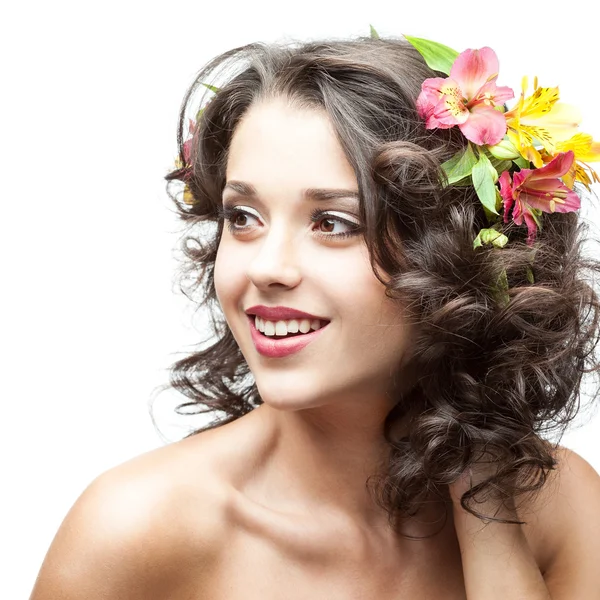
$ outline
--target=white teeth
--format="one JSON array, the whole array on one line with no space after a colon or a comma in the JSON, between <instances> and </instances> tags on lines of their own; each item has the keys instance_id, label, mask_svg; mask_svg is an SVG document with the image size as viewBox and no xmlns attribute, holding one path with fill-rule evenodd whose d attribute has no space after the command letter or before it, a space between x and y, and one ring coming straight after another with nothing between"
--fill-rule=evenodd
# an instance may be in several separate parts
<instances>
[{"instance_id":1,"label":"white teeth","mask_svg":"<svg viewBox=\"0 0 600 600\"><path fill-rule=\"evenodd\" d=\"M320 319L311 320L307 319L298 320L294 319L286 321L282 320L276 322L264 320L255 315L255 326L257 330L268 336L279 336L286 335L289 333L307 333L311 330L317 330L322 327Z\"/></svg>"}]
</instances>

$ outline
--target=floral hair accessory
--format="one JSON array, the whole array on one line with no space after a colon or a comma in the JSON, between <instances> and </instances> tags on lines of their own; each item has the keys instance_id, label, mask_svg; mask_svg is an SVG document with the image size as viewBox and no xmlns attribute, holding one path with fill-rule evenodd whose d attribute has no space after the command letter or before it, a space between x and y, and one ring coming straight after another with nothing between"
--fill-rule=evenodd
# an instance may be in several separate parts
<instances>
[{"instance_id":1,"label":"floral hair accessory","mask_svg":"<svg viewBox=\"0 0 600 600\"><path fill-rule=\"evenodd\" d=\"M182 145L182 154L175 161L176 170L168 176L167 180L179 180L184 183L183 198L184 203L190 205L194 205L194 199L189 184L193 174L192 159L193 140L197 125L206 107L212 100L214 95L196 112L195 120L189 119L188 129L189 137ZM220 89L210 84L203 83L201 84L216 94Z\"/></svg>"},{"instance_id":2,"label":"floral hair accessory","mask_svg":"<svg viewBox=\"0 0 600 600\"><path fill-rule=\"evenodd\" d=\"M444 45L420 38L403 36L419 51L431 69L444 73L447 77L428 78L423 83L416 105L427 129L459 127L467 142L466 147L442 165L449 185L473 185L491 226L480 230L473 243L474 249L486 243L503 248L509 239L499 231L500 212L503 208L503 221L507 224L512 209L512 221L518 225L526 224L528 231L527 244L533 247L537 230L541 228L540 213L569 212L580 209L580 197L573 189L575 182L579 182L589 190L592 182L600 183L599 175L586 163L600 161L600 143L593 141L592 136L578 131L581 116L575 107L559 102L558 87L541 88L535 78L532 94L526 96L528 80L523 77L521 95L513 108L507 109L503 103L515 97L512 88L497 85L499 63L495 52L489 47L459 53ZM378 37L372 27L371 37Z\"/></svg>"},{"instance_id":3,"label":"floral hair accessory","mask_svg":"<svg viewBox=\"0 0 600 600\"><path fill-rule=\"evenodd\" d=\"M578 129L582 117L574 106L559 102L558 87L540 88L535 77L532 94L526 95L529 81L523 77L520 97L509 110L504 103L516 96L510 87L497 84L499 61L492 48L468 49L460 53L440 43L410 36L403 36L420 53L429 67L448 76L428 78L422 84L415 106L427 129L458 127L467 141L466 147L442 165L448 185L473 186L484 208L489 227L481 229L473 242L473 249L489 243L502 249L509 239L500 231L501 209L504 223L508 223L511 215L514 224L528 226L527 244L533 247L537 230L541 228L541 213L577 211L580 207L580 197L573 188L577 181L589 190L593 182L600 183L600 177L587 163L600 161L600 144ZM212 97L197 112L195 120L189 119L189 137L184 144L174 172L167 178L184 181L183 201L191 206L194 202L191 190L193 139L199 119ZM202 82L211 92L218 93L217 87ZM374 28L370 26L371 38L380 38Z\"/></svg>"}]
</instances>

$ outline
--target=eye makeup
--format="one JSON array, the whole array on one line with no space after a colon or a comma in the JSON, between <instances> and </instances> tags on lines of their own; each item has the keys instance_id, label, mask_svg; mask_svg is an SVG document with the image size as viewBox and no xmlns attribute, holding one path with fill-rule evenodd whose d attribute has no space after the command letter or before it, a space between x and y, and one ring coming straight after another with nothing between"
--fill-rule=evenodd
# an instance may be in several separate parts
<instances>
[{"instance_id":1,"label":"eye makeup","mask_svg":"<svg viewBox=\"0 0 600 600\"><path fill-rule=\"evenodd\" d=\"M337 216L330 211L326 211L322 209L316 208L311 211L311 221L315 223L327 221L343 225L351 229L345 232L333 233L317 232L318 236L324 238L344 239L355 236L362 232L363 228L360 224ZM236 219L242 215L247 218L250 217L257 219L258 217L246 210L226 204L218 208L218 216L219 220L225 220L229 231L233 234L241 234L248 231L252 228L247 225L240 226L236 224Z\"/></svg>"}]
</instances>

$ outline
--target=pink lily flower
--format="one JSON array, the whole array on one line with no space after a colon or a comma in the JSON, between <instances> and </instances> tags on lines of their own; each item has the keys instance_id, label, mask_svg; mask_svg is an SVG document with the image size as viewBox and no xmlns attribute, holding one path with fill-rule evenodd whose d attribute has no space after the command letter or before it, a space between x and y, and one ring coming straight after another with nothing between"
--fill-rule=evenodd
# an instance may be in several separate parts
<instances>
[{"instance_id":1,"label":"pink lily flower","mask_svg":"<svg viewBox=\"0 0 600 600\"><path fill-rule=\"evenodd\" d=\"M504 223L508 222L508 214L513 207L512 218L516 224L521 225L524 218L528 229L527 245L532 246L535 239L538 223L535 215L531 210L536 209L547 213L560 212L571 212L580 209L580 197L562 182L560 178L568 173L572 166L575 158L574 152L570 151L558 154L553 160L543 167L535 169L523 169L513 174L512 184L508 170L504 171L499 178L500 190L504 207Z\"/></svg>"},{"instance_id":2,"label":"pink lily flower","mask_svg":"<svg viewBox=\"0 0 600 600\"><path fill-rule=\"evenodd\" d=\"M184 161L186 165L189 165L191 158L191 152L194 133L195 135L196 126L195 122L191 119L189 119L189 130L190 138L183 143L183 149Z\"/></svg>"},{"instance_id":3,"label":"pink lily flower","mask_svg":"<svg viewBox=\"0 0 600 600\"><path fill-rule=\"evenodd\" d=\"M478 145L494 145L502 140L507 130L506 120L502 112L493 108L514 97L514 91L508 86L496 86L499 64L496 53L490 47L484 47L478 50L469 49L461 53L452 64L449 78L429 78L424 81L416 105L420 116L426 120L426 129L449 128L457 125L468 140Z\"/></svg>"}]
</instances>

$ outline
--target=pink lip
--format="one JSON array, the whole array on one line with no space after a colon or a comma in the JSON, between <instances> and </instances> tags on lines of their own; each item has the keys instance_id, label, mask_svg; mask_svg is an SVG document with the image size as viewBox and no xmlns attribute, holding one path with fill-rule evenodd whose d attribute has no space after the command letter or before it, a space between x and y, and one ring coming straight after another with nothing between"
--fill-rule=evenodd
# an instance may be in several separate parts
<instances>
[{"instance_id":1,"label":"pink lip","mask_svg":"<svg viewBox=\"0 0 600 600\"><path fill-rule=\"evenodd\" d=\"M327 325L304 335L290 338L273 339L264 335L257 330L255 326L255 319L253 315L249 315L250 326L252 338L257 351L262 355L272 358L280 358L298 352L317 338L327 326Z\"/></svg>"}]
</instances>

